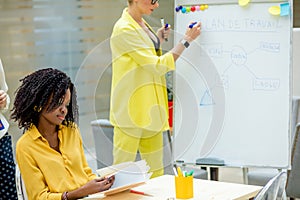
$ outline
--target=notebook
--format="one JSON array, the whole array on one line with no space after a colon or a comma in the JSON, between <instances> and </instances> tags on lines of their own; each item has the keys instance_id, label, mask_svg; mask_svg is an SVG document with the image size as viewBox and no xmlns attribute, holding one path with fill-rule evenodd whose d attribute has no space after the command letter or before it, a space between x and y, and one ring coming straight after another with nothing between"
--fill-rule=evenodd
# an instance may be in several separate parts
<instances>
[{"instance_id":1,"label":"notebook","mask_svg":"<svg viewBox=\"0 0 300 200\"><path fill-rule=\"evenodd\" d=\"M114 174L115 178L115 179L114 183L110 189L108 190L93 194L86 197L83 199L97 199L102 198L106 196L121 192L144 184L147 180L149 180L152 174L153 173L148 173L150 168L147 164L145 160L139 160L141 161L131 162L127 162L116 165L114 165L96 170L98 175L101 177L108 177Z\"/></svg>"}]
</instances>

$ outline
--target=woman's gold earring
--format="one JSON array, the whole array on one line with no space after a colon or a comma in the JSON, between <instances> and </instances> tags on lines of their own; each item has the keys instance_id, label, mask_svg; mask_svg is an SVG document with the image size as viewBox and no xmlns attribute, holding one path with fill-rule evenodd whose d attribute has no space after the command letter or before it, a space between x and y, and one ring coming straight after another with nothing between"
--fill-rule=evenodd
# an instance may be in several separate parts
<instances>
[{"instance_id":1,"label":"woman's gold earring","mask_svg":"<svg viewBox=\"0 0 300 200\"><path fill-rule=\"evenodd\" d=\"M39 113L42 109L42 107L41 106L37 107L39 106L34 106L34 111Z\"/></svg>"}]
</instances>

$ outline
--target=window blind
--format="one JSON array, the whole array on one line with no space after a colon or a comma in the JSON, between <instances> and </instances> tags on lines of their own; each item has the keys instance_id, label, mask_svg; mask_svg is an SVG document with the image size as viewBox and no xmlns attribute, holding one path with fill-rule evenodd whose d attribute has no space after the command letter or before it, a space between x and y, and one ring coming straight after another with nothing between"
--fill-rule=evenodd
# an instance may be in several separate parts
<instances>
[{"instance_id":1,"label":"window blind","mask_svg":"<svg viewBox=\"0 0 300 200\"><path fill-rule=\"evenodd\" d=\"M90 121L101 118L108 118L109 110L109 106L111 70L108 65L103 74L99 77L95 76L95 71L100 64L93 62L87 62L86 60L99 44L104 43L109 39L113 26L116 21L121 15L124 8L127 4L127 0L0 0L0 57L3 63L9 88L9 94L13 103L14 98L14 93L19 85L19 79L23 77L27 74L37 69L48 67L53 67L62 70L67 73L76 84L78 95L80 127L85 146L90 149L94 146L94 142L90 124ZM173 11L174 5L173 0L165 0L159 2L160 6L150 17L146 17L150 24L157 27L160 26L160 18L165 17L167 23L173 24ZM10 121L10 132L14 135L14 144L23 132L18 128L15 122ZM172 46L172 39L168 44ZM93 92L90 88L96 88Z\"/></svg>"},{"instance_id":2,"label":"window blind","mask_svg":"<svg viewBox=\"0 0 300 200\"><path fill-rule=\"evenodd\" d=\"M40 68L50 67L57 68L65 72L75 81L78 70L86 57L95 46L110 37L113 23L118 19L121 14L122 9L126 6L126 1L92 0L0 0L0 54L6 73L6 77L9 87L9 94L13 102L14 96L14 92L18 86L20 78L33 71ZM94 77L94 80L87 79L83 82L76 83L77 88L82 85L94 84L98 84L99 80L103 86L99 85L99 90L95 91L95 96L86 96L78 92L78 98L80 117L80 124L83 124L82 129L89 128L90 124L88 115L97 113L98 117L108 117L109 99L110 82L108 69L107 76L103 80L99 77ZM86 105L91 98L96 98L97 105L94 106L95 110L86 110ZM83 133L83 138L87 145L93 145L93 139L91 135ZM11 132L16 133L21 133L14 122L11 122ZM15 141L19 138L15 136Z\"/></svg>"}]
</instances>

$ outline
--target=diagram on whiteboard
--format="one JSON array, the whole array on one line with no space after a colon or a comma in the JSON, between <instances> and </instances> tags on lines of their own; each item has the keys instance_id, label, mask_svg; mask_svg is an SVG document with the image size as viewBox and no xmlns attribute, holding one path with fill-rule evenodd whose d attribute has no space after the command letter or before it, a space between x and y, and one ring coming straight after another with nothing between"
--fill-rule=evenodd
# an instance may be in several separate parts
<instances>
[{"instance_id":1,"label":"diagram on whiteboard","mask_svg":"<svg viewBox=\"0 0 300 200\"><path fill-rule=\"evenodd\" d=\"M252 76L252 80L251 85L252 85L252 90L275 91L279 89L280 85L280 79L272 77L261 77L251 70L251 66L247 66L247 60L251 59L251 55L256 53L260 54L267 53L273 53L273 56L277 56L280 52L280 43L276 43L260 42L257 48L253 50L247 52L244 48L238 45L233 46L231 50L223 50L222 45L211 44L201 44L206 51L209 56L219 58L225 59L227 58L231 60L231 63L227 66L223 72L220 72L222 83L216 83L216 86L220 86L220 85L226 89L230 88L230 74L228 71L235 68L244 68L246 73L251 76ZM208 88L204 93L200 101L200 106L205 106L214 105L214 102ZM255 54L252 58L255 59Z\"/></svg>"},{"instance_id":2,"label":"diagram on whiteboard","mask_svg":"<svg viewBox=\"0 0 300 200\"><path fill-rule=\"evenodd\" d=\"M186 30L188 24L192 21L200 21L202 25L201 35L182 55L176 63L175 89L174 146L174 154L175 160L182 160L188 163L194 163L198 158L207 157L215 157L223 159L229 165L287 167L289 158L289 136L290 84L290 42L291 20L289 16L272 16L267 9L275 3L269 2L252 3L244 9L232 1L223 4L219 2L215 4L209 4L207 8L201 12L177 13L175 23L176 31L175 42L179 41ZM248 147L255 146L254 150Z\"/></svg>"}]
</instances>

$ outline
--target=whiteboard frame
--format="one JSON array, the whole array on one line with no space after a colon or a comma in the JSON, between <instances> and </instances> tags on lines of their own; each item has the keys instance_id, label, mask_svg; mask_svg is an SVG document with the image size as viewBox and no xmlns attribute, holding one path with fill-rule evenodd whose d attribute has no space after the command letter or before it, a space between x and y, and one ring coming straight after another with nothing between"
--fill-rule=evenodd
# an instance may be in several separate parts
<instances>
[{"instance_id":1,"label":"whiteboard frame","mask_svg":"<svg viewBox=\"0 0 300 200\"><path fill-rule=\"evenodd\" d=\"M300 97L300 87L299 82L300 84L300 58L295 54L300 53L300 28L293 28L293 60L292 58L293 66L293 96L295 96ZM297 84L298 82L298 86ZM297 50L299 51L296 51Z\"/></svg>"},{"instance_id":2,"label":"whiteboard frame","mask_svg":"<svg viewBox=\"0 0 300 200\"><path fill-rule=\"evenodd\" d=\"M238 2L238 0L200 0L202 1L198 0L175 0L175 2L177 2L177 5L185 5L202 4L213 4L211 5L218 4L222 5L227 4L237 4ZM283 2L287 2L287 0L250 0L252 1L248 4L253 3L268 3L273 2L278 3Z\"/></svg>"},{"instance_id":3,"label":"whiteboard frame","mask_svg":"<svg viewBox=\"0 0 300 200\"><path fill-rule=\"evenodd\" d=\"M293 57L292 59L293 53L293 47L292 43L293 37L293 0L250 0L252 1L248 4L255 3L290 3L291 13L289 17L290 23L290 53L289 51L290 56L289 71L290 77L289 84L289 113L290 117L288 121L289 121L289 128L288 132L289 146L290 151L287 153L289 153L289 157L287 166L281 167L283 166L266 166L260 165L262 166L244 165L229 165L225 164L224 166L231 167L239 167L246 168L250 167L265 168L288 169L292 168L291 167L291 151L292 143L291 139L292 135L291 136L292 124L291 125L292 117L292 112L291 114L292 109L293 87L292 88L293 82ZM174 6L174 10L179 5L194 5L201 4L216 5L237 4L239 0L182 0L175 0ZM174 101L173 122L173 124L175 124L176 106ZM173 159L174 163L182 163L182 160L176 161L173 154ZM180 40L182 38L176 38L175 34L174 40L174 44ZM177 20L177 16L175 12L174 17L174 24L176 24ZM174 87L176 87L176 76L174 76L173 79ZM183 161L184 163L190 165L188 164L192 164L193 165L197 163L190 163ZM176 132L175 127L173 129L174 133ZM175 27L175 31L177 31L176 26Z\"/></svg>"}]
</instances>

